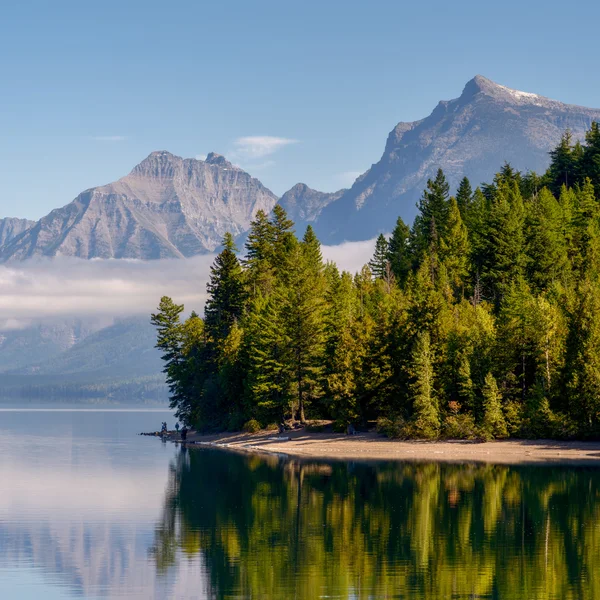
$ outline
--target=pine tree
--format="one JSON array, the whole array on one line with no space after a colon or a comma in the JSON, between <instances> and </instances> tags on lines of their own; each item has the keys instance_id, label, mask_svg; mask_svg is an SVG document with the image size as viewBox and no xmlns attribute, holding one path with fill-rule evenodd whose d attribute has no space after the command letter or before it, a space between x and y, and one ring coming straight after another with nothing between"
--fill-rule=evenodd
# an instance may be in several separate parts
<instances>
[{"instance_id":1,"label":"pine tree","mask_svg":"<svg viewBox=\"0 0 600 600\"><path fill-rule=\"evenodd\" d=\"M574 186L578 181L578 173L579 167L577 157L573 152L572 135L568 129L563 135L557 147L550 151L551 163L548 169L546 176L549 182L549 187L552 193L557 197L560 193L562 187Z\"/></svg>"},{"instance_id":2,"label":"pine tree","mask_svg":"<svg viewBox=\"0 0 600 600\"><path fill-rule=\"evenodd\" d=\"M273 252L272 265L280 277L285 276L285 271L287 267L287 259L292 248L297 242L293 229L294 225L293 221L289 219L286 212L281 205L276 204L273 210L271 219L271 223L273 238Z\"/></svg>"},{"instance_id":3,"label":"pine tree","mask_svg":"<svg viewBox=\"0 0 600 600\"><path fill-rule=\"evenodd\" d=\"M528 213L526 221L527 253L527 273L529 279L538 291L547 290L555 282L565 278L568 272L568 251L563 229L563 217L561 206L548 189L544 188L528 205Z\"/></svg>"},{"instance_id":4,"label":"pine tree","mask_svg":"<svg viewBox=\"0 0 600 600\"><path fill-rule=\"evenodd\" d=\"M586 278L578 286L574 307L570 310L566 346L566 357L564 373L565 384L565 395L570 413L578 422L583 432L597 434L600 422L600 291L595 283Z\"/></svg>"},{"instance_id":5,"label":"pine tree","mask_svg":"<svg viewBox=\"0 0 600 600\"><path fill-rule=\"evenodd\" d=\"M429 438L435 437L439 434L440 420L438 407L434 389L434 377L433 360L429 333L424 332L417 337L412 354L410 374L412 379L410 390L413 407L413 421L415 433L418 437Z\"/></svg>"},{"instance_id":6,"label":"pine tree","mask_svg":"<svg viewBox=\"0 0 600 600\"><path fill-rule=\"evenodd\" d=\"M351 275L345 272L340 275L335 267L331 266L329 270L329 283L327 288L325 316L325 379L327 396L330 400L332 413L335 418L351 421L358 419L357 400L357 385L356 376L361 358L362 350L366 350L357 337L357 326L358 308L356 295Z\"/></svg>"},{"instance_id":7,"label":"pine tree","mask_svg":"<svg viewBox=\"0 0 600 600\"><path fill-rule=\"evenodd\" d=\"M592 274L596 277L600 270L600 206L595 198L594 188L590 179L586 177L583 187L576 191L576 208L573 221L575 237L575 242L578 252L575 258L575 267L583 274Z\"/></svg>"},{"instance_id":8,"label":"pine tree","mask_svg":"<svg viewBox=\"0 0 600 600\"><path fill-rule=\"evenodd\" d=\"M581 167L583 176L590 179L591 183L596 189L600 189L600 124L597 122L593 122L590 129L586 134L585 139L585 145L583 149L583 155L581 161Z\"/></svg>"},{"instance_id":9,"label":"pine tree","mask_svg":"<svg viewBox=\"0 0 600 600\"><path fill-rule=\"evenodd\" d=\"M443 172L440 168L434 180L428 180L426 189L417 205L419 213L415 219L411 233L411 239L410 244L414 259L418 263L421 259L424 252L437 243L439 237L443 237L446 231L448 211L449 186Z\"/></svg>"},{"instance_id":10,"label":"pine tree","mask_svg":"<svg viewBox=\"0 0 600 600\"><path fill-rule=\"evenodd\" d=\"M151 323L157 328L157 341L156 346L162 353L161 358L164 362L163 372L166 376L166 381L169 388L171 408L177 409L184 399L181 381L181 371L184 360L183 347L184 342L182 325L179 317L184 310L184 305L175 304L170 297L162 296L158 308L158 312L151 315Z\"/></svg>"},{"instance_id":11,"label":"pine tree","mask_svg":"<svg viewBox=\"0 0 600 600\"><path fill-rule=\"evenodd\" d=\"M245 245L246 255L243 264L246 270L246 277L248 284L248 291L251 297L255 298L258 294L267 295L273 287L274 271L273 265L274 255L274 234L273 227L269 220L267 215L263 210L259 210L250 226L247 240Z\"/></svg>"},{"instance_id":12,"label":"pine tree","mask_svg":"<svg viewBox=\"0 0 600 600\"><path fill-rule=\"evenodd\" d=\"M410 229L404 222L399 216L388 244L388 259L395 281L403 287L411 270L412 261L411 256L411 251L409 245Z\"/></svg>"},{"instance_id":13,"label":"pine tree","mask_svg":"<svg viewBox=\"0 0 600 600\"><path fill-rule=\"evenodd\" d=\"M266 422L281 422L289 413L293 396L292 391L293 374L291 369L289 355L290 340L287 335L284 319L284 300L282 291L277 290L268 298L257 298L254 302L247 324L246 341L250 360L247 372L247 383L251 403Z\"/></svg>"},{"instance_id":14,"label":"pine tree","mask_svg":"<svg viewBox=\"0 0 600 600\"><path fill-rule=\"evenodd\" d=\"M473 199L473 193L471 185L469 179L465 176L461 181L458 188L456 196L456 201L462 218L464 219L469 209L471 203Z\"/></svg>"},{"instance_id":15,"label":"pine tree","mask_svg":"<svg viewBox=\"0 0 600 600\"><path fill-rule=\"evenodd\" d=\"M505 419L502 411L501 398L496 381L492 374L488 373L482 390L484 414L482 429L487 436L494 438L500 438L507 437L508 433Z\"/></svg>"},{"instance_id":16,"label":"pine tree","mask_svg":"<svg viewBox=\"0 0 600 600\"><path fill-rule=\"evenodd\" d=\"M440 258L446 269L449 281L451 285L456 298L460 298L463 294L468 268L469 249L468 233L461 216L457 202L454 198L450 198L448 222L446 233L440 244Z\"/></svg>"},{"instance_id":17,"label":"pine tree","mask_svg":"<svg viewBox=\"0 0 600 600\"><path fill-rule=\"evenodd\" d=\"M471 368L469 359L466 353L462 352L459 357L457 384L458 392L458 397L462 406L470 411L474 411L475 407L475 393L474 386L471 375Z\"/></svg>"},{"instance_id":18,"label":"pine tree","mask_svg":"<svg viewBox=\"0 0 600 600\"><path fill-rule=\"evenodd\" d=\"M322 392L323 376L324 329L324 306L322 273L315 270L308 260L301 245L297 245L291 255L282 300L284 326L289 342L289 366L294 375L299 420L304 424L306 415L305 410L308 401L318 396Z\"/></svg>"},{"instance_id":19,"label":"pine tree","mask_svg":"<svg viewBox=\"0 0 600 600\"><path fill-rule=\"evenodd\" d=\"M303 253L308 267L312 272L317 273L323 271L323 261L321 249L321 245L313 230L312 226L308 224L302 243Z\"/></svg>"},{"instance_id":20,"label":"pine tree","mask_svg":"<svg viewBox=\"0 0 600 600\"><path fill-rule=\"evenodd\" d=\"M236 255L236 248L231 234L226 233L222 242L223 248L222 252L216 257L211 269L210 279L207 285L208 298L205 307L205 323L207 331L213 341L217 343L225 339L234 323L238 322L243 314L246 296L241 266Z\"/></svg>"},{"instance_id":21,"label":"pine tree","mask_svg":"<svg viewBox=\"0 0 600 600\"><path fill-rule=\"evenodd\" d=\"M389 259L389 245L387 240L383 234L379 234L377 238L374 253L372 258L368 263L372 274L375 279L386 279L389 275L390 268Z\"/></svg>"},{"instance_id":22,"label":"pine tree","mask_svg":"<svg viewBox=\"0 0 600 600\"><path fill-rule=\"evenodd\" d=\"M509 185L501 183L497 190L491 206L488 221L488 235L483 242L482 255L481 277L485 288L490 297L494 298L497 307L511 283L523 277L526 260L524 232L524 208L520 191L516 183Z\"/></svg>"}]
</instances>

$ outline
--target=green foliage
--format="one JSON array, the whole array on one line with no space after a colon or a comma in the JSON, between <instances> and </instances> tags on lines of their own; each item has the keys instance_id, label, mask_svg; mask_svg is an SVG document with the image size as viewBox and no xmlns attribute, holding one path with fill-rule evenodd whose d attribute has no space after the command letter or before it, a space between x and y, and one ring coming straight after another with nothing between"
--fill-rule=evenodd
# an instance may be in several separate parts
<instances>
[{"instance_id":1,"label":"green foliage","mask_svg":"<svg viewBox=\"0 0 600 600\"><path fill-rule=\"evenodd\" d=\"M270 216L259 210L251 226L242 263L238 260L232 236L227 235L212 267L204 318L193 313L182 321L183 306L164 296L151 322L157 327L157 346L161 351L173 408L183 422L207 429L238 429L252 419L265 423L279 423L283 420L332 419L344 430L348 423L363 424L378 420L378 429L393 437L499 438L509 436L550 437L600 436L600 203L596 191L599 185L600 129L594 124L583 145L573 144L567 133L551 156L551 166L545 175L521 174L505 163L492 182L473 191L467 178L462 180L455 198L449 196L449 186L441 170L426 185L412 229L399 218L388 241L380 234L372 260L353 276L323 262L320 244L311 226L299 241L284 210L277 205Z\"/></svg>"},{"instance_id":2,"label":"green foliage","mask_svg":"<svg viewBox=\"0 0 600 600\"><path fill-rule=\"evenodd\" d=\"M389 252L389 245L387 240L383 234L379 234L377 238L373 257L369 262L369 267L374 278L379 279L384 279L389 278L390 271Z\"/></svg>"},{"instance_id":3,"label":"green foliage","mask_svg":"<svg viewBox=\"0 0 600 600\"><path fill-rule=\"evenodd\" d=\"M255 419L252 419L243 424L242 431L246 432L247 433L256 433L260 431L261 430L261 426L259 422Z\"/></svg>"},{"instance_id":4,"label":"green foliage","mask_svg":"<svg viewBox=\"0 0 600 600\"><path fill-rule=\"evenodd\" d=\"M413 419L415 432L418 437L431 438L438 436L440 423L439 412L434 390L434 380L433 359L431 349L429 333L425 332L418 336L413 350L410 373L412 380L410 388L413 407Z\"/></svg>"}]
</instances>

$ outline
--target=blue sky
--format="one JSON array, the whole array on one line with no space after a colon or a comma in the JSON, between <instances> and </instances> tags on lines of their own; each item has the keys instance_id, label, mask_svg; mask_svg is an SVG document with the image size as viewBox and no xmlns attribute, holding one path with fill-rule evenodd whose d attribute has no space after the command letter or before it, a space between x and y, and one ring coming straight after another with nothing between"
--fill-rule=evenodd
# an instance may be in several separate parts
<instances>
[{"instance_id":1,"label":"blue sky","mask_svg":"<svg viewBox=\"0 0 600 600\"><path fill-rule=\"evenodd\" d=\"M411 121L428 115L440 99L457 98L466 82L478 72L504 85L587 106L600 107L600 84L597 79L599 2L572 1L568 3L532 0L526 2L438 1L268 1L232 0L228 2L129 0L91 2L10 0L2 4L0 16L0 81L0 172L3 184L0 196L0 215L36 218L72 200L81 190L118 179L153 150L166 150L189 158L214 151L227 155L279 194L300 181L327 192L349 185L353 177L381 158L387 134L398 121Z\"/></svg>"}]
</instances>

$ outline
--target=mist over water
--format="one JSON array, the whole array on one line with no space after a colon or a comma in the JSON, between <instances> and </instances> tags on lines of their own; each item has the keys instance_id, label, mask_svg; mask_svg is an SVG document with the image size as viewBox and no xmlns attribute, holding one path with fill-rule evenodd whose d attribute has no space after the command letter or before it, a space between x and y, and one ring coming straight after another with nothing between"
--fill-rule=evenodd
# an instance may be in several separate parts
<instances>
[{"instance_id":1,"label":"mist over water","mask_svg":"<svg viewBox=\"0 0 600 600\"><path fill-rule=\"evenodd\" d=\"M206 298L206 286L215 254L208 254L185 259L164 259L148 261L123 259L100 259L86 260L68 257L42 258L0 265L0 331L24 328L34 323L63 319L106 319L139 315L148 316L156 307L162 295L171 296L176 302L185 304L187 310L201 312ZM350 242L334 246L322 246L323 259L335 262L340 270L357 271L370 259L374 246L374 239L361 242Z\"/></svg>"}]
</instances>

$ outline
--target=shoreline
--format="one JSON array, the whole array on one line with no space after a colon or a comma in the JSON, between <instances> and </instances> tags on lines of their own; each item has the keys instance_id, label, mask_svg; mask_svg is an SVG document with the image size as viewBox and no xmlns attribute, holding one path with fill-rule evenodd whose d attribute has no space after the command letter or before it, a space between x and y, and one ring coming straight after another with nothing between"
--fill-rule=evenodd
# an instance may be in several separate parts
<instances>
[{"instance_id":1,"label":"shoreline","mask_svg":"<svg viewBox=\"0 0 600 600\"><path fill-rule=\"evenodd\" d=\"M325 460L396 461L445 462L469 462L511 465L528 464L562 464L600 466L600 442L540 440L506 440L485 442L453 441L392 440L374 432L362 433L351 436L333 433L317 433L295 430L280 435L276 432L205 434L189 433L184 446L191 448L205 446L237 451L283 455L294 458ZM168 435L172 442L182 443L178 435Z\"/></svg>"}]
</instances>

